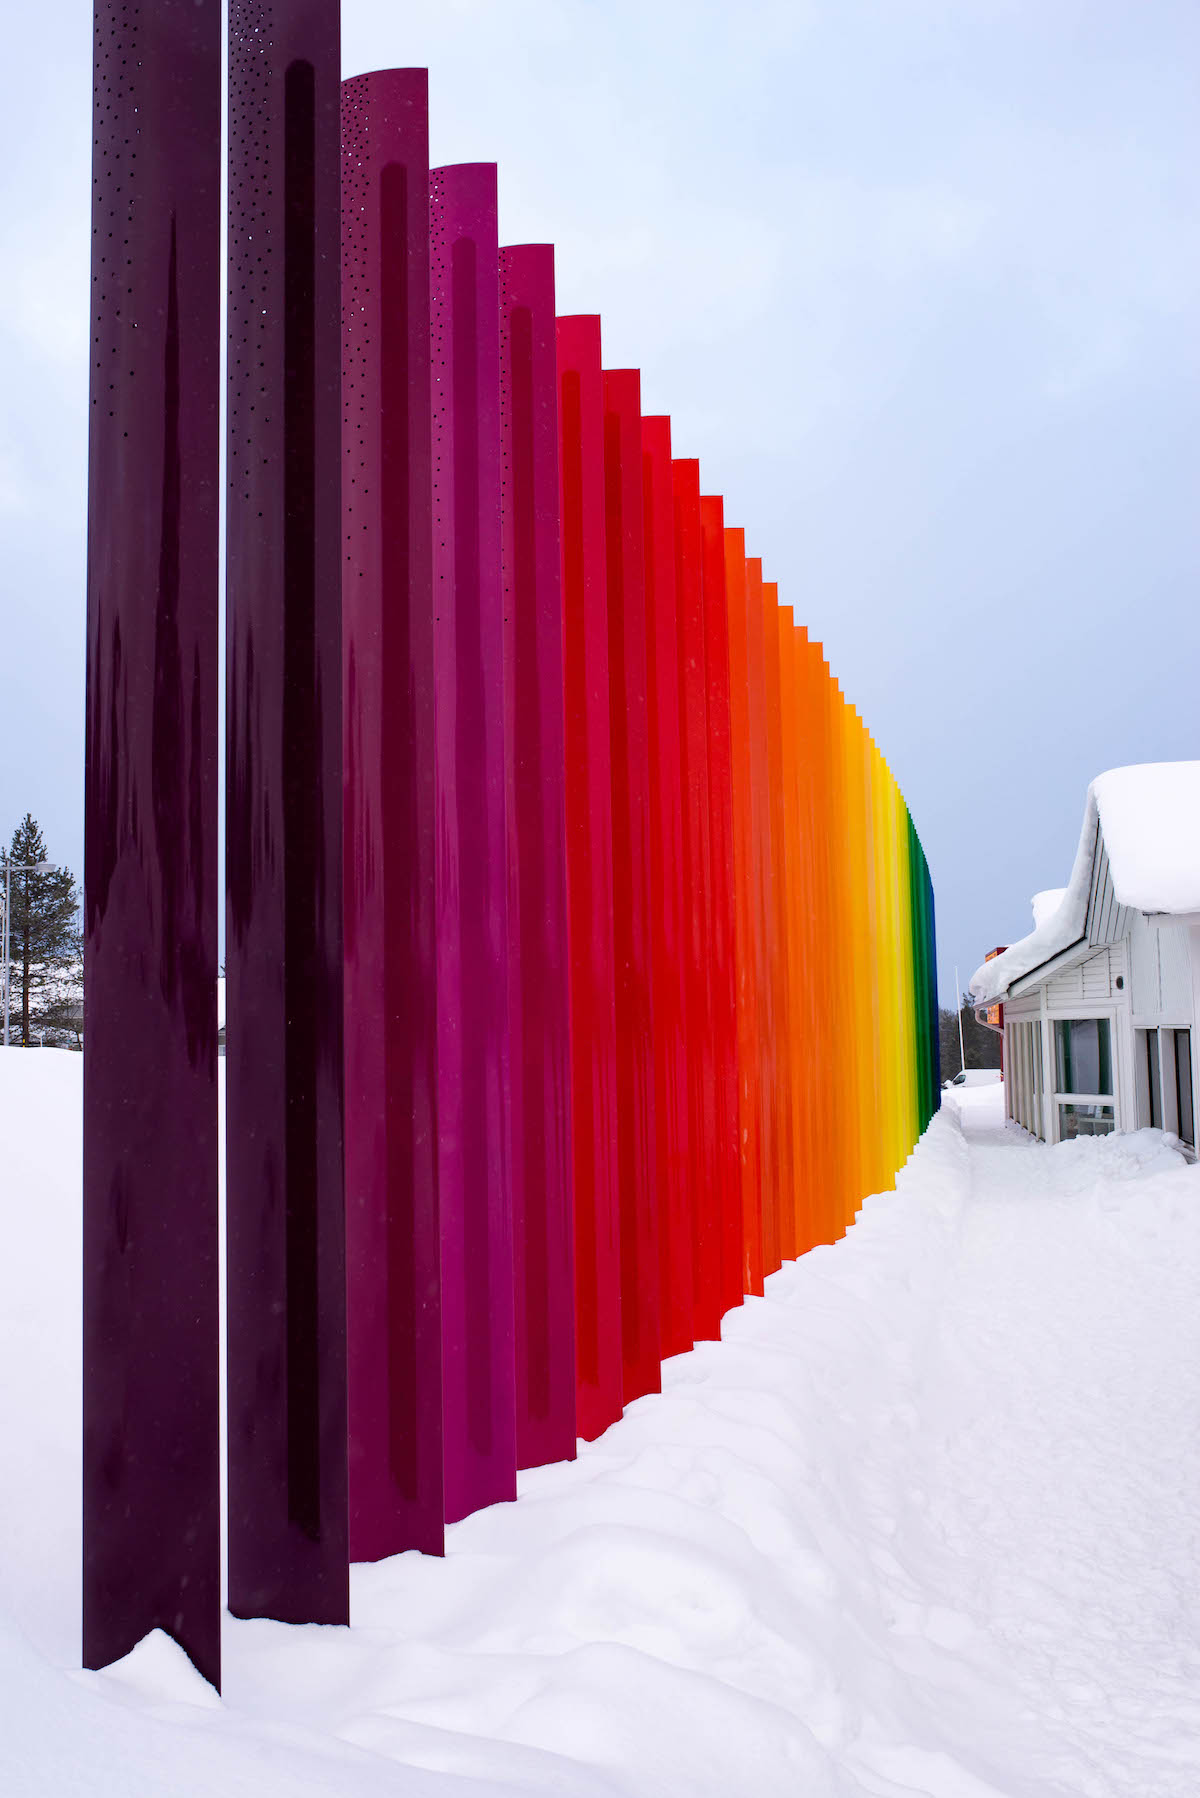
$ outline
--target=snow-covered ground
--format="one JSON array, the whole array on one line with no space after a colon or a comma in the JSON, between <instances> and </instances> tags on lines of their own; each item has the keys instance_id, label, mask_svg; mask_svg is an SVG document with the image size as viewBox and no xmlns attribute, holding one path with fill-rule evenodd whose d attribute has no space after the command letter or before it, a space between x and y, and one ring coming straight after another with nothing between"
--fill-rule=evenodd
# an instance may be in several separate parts
<instances>
[{"instance_id":1,"label":"snow-covered ground","mask_svg":"<svg viewBox=\"0 0 1200 1798\"><path fill-rule=\"evenodd\" d=\"M570 1798L1195 1798L1200 1791L1200 1178L1154 1133L1041 1148L1000 1123L998 1088L971 1089L938 1117L892 1195L870 1201L849 1238L786 1269L726 1324L725 1339L668 1363L664 1395L642 1400L577 1462L522 1477L522 1497L453 1528L444 1563L408 1556L353 1572L350 1630L226 1621L224 1701L218 1701L162 1636L103 1676L77 1671L79 1424L78 1254L79 1056L14 1051L0 1057L4 1252L0 1259L0 1794L121 1798L552 1794Z\"/></svg>"}]
</instances>

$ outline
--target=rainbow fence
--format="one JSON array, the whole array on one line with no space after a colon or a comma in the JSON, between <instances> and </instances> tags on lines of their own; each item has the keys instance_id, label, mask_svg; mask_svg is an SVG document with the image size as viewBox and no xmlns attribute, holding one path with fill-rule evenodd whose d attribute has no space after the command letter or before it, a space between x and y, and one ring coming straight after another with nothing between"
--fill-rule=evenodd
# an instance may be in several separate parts
<instances>
[{"instance_id":1,"label":"rainbow fence","mask_svg":"<svg viewBox=\"0 0 1200 1798\"><path fill-rule=\"evenodd\" d=\"M599 318L556 316L552 247L499 245L494 166L429 167L425 71L381 71L338 85L337 0L263 8L238 0L230 14L227 798L229 1605L237 1614L335 1622L348 1617L348 1561L442 1547L445 1524L516 1493L517 1469L569 1457L660 1383L662 1360L720 1335L722 1318L786 1261L840 1237L865 1194L887 1190L935 1108L938 1081L932 884L904 798L864 723L662 416L644 415L638 371L606 369ZM219 1679L216 1202L216 432L220 10L211 0L97 5L97 274L89 591L88 957L89 1077L85 1101L85 1660L103 1666L159 1624ZM111 217L134 234L121 292L103 284ZM112 382L108 357L140 358L137 382ZM147 151L137 168L119 160L132 132ZM188 1303L163 1305L186 1270Z\"/></svg>"}]
</instances>

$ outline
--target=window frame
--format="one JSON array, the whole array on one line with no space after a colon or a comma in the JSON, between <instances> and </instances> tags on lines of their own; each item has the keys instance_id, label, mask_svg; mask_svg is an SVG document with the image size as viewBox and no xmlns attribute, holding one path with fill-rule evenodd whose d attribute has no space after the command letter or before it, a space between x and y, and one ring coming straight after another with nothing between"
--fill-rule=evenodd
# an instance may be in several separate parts
<instances>
[{"instance_id":1,"label":"window frame","mask_svg":"<svg viewBox=\"0 0 1200 1798\"><path fill-rule=\"evenodd\" d=\"M1061 1134L1060 1105L1085 1104L1109 1108L1112 1112L1112 1130L1103 1134L1113 1133L1121 1129L1121 1091L1120 1032L1117 1027L1117 1007L1113 1005L1074 1005L1068 1010L1049 1009L1045 1015L1053 1088L1045 1094L1046 1112L1045 1122L1053 1126L1053 1136L1047 1135L1045 1140L1056 1143L1065 1140ZM1063 1091L1058 1088L1059 1058L1056 1025L1104 1019L1108 1025L1110 1077L1113 1091L1107 1093Z\"/></svg>"}]
</instances>

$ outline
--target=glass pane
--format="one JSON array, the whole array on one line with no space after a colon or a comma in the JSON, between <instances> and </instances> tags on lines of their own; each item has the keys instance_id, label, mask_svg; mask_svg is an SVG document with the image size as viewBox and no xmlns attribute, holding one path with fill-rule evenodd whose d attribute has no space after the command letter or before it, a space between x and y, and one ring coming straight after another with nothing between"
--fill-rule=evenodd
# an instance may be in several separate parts
<instances>
[{"instance_id":1,"label":"glass pane","mask_svg":"<svg viewBox=\"0 0 1200 1798\"><path fill-rule=\"evenodd\" d=\"M1149 1101L1149 1123L1151 1128L1162 1128L1161 1078L1158 1031L1145 1032Z\"/></svg>"},{"instance_id":2,"label":"glass pane","mask_svg":"<svg viewBox=\"0 0 1200 1798\"><path fill-rule=\"evenodd\" d=\"M1110 1106L1079 1104L1061 1104L1059 1108L1059 1134L1062 1141L1072 1140L1077 1137L1109 1134L1115 1129L1114 1108Z\"/></svg>"},{"instance_id":3,"label":"glass pane","mask_svg":"<svg viewBox=\"0 0 1200 1798\"><path fill-rule=\"evenodd\" d=\"M1066 1093L1112 1093L1111 1045L1110 1021L1105 1018L1055 1020L1057 1090Z\"/></svg>"},{"instance_id":4,"label":"glass pane","mask_svg":"<svg viewBox=\"0 0 1200 1798\"><path fill-rule=\"evenodd\" d=\"M1195 1146L1195 1136L1193 1094L1193 1078L1190 1031L1178 1030L1174 1032L1178 1116L1179 1122L1178 1135L1190 1145Z\"/></svg>"}]
</instances>

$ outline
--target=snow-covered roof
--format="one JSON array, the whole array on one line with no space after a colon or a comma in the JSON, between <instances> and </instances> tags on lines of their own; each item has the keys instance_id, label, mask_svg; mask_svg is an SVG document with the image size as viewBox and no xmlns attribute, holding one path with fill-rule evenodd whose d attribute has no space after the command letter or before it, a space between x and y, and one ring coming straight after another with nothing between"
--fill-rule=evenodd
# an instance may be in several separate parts
<instances>
[{"instance_id":1,"label":"snow-covered roof","mask_svg":"<svg viewBox=\"0 0 1200 1798\"><path fill-rule=\"evenodd\" d=\"M1057 910L1067 891L1065 887L1044 890L1033 895L1031 903L1035 930L1050 919Z\"/></svg>"},{"instance_id":2,"label":"snow-covered roof","mask_svg":"<svg viewBox=\"0 0 1200 1798\"><path fill-rule=\"evenodd\" d=\"M1116 902L1138 912L1176 915L1200 912L1200 761L1134 765L1103 773L1089 785L1079 843L1068 886L1059 893L1057 906L1049 906L1051 891L1034 897L1035 929L975 972L969 985L977 1005L1003 998L1012 984L1080 941L1084 935L1098 827L1106 852Z\"/></svg>"}]
</instances>

